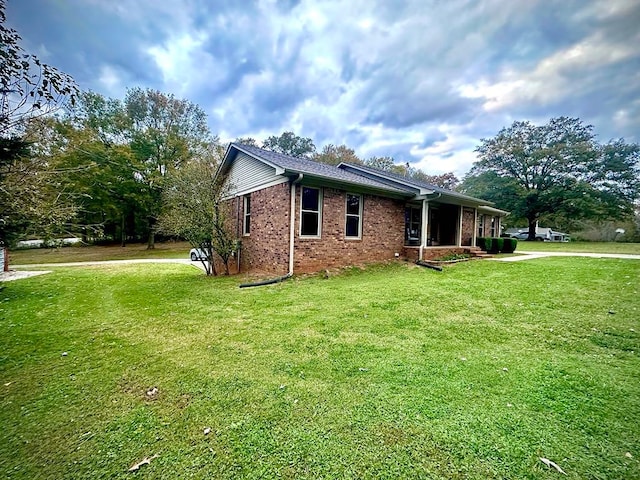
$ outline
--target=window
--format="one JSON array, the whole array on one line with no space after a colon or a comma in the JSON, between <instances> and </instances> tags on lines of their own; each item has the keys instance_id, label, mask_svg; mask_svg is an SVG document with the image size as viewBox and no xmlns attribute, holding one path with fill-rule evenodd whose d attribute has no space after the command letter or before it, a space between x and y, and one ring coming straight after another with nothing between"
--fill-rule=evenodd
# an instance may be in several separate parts
<instances>
[{"instance_id":1,"label":"window","mask_svg":"<svg viewBox=\"0 0 640 480\"><path fill-rule=\"evenodd\" d=\"M496 237L496 221L495 217L493 217L491 218L490 235L492 237Z\"/></svg>"},{"instance_id":2,"label":"window","mask_svg":"<svg viewBox=\"0 0 640 480\"><path fill-rule=\"evenodd\" d=\"M485 216L483 215L479 215L478 218L478 237L483 237L484 235L484 220Z\"/></svg>"},{"instance_id":3,"label":"window","mask_svg":"<svg viewBox=\"0 0 640 480\"><path fill-rule=\"evenodd\" d=\"M345 232L345 237L348 238L357 239L361 238L362 199L362 195L348 194L346 196L346 209Z\"/></svg>"},{"instance_id":4,"label":"window","mask_svg":"<svg viewBox=\"0 0 640 480\"><path fill-rule=\"evenodd\" d=\"M246 195L243 197L244 201L244 211L243 234L248 236L250 233L251 207L251 199L250 195Z\"/></svg>"},{"instance_id":5,"label":"window","mask_svg":"<svg viewBox=\"0 0 640 480\"><path fill-rule=\"evenodd\" d=\"M412 246L420 245L421 241L421 237L422 209L417 207L407 206L405 209L405 244Z\"/></svg>"},{"instance_id":6,"label":"window","mask_svg":"<svg viewBox=\"0 0 640 480\"><path fill-rule=\"evenodd\" d=\"M319 189L315 188L305 187L303 185L301 192L301 215L300 236L319 237L321 233L321 193Z\"/></svg>"}]
</instances>

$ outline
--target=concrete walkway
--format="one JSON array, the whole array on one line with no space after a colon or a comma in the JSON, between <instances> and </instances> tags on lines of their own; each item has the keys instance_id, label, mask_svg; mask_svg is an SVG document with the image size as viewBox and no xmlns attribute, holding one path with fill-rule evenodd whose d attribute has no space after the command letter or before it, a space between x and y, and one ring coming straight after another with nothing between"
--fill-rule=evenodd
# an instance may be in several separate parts
<instances>
[{"instance_id":1,"label":"concrete walkway","mask_svg":"<svg viewBox=\"0 0 640 480\"><path fill-rule=\"evenodd\" d=\"M573 252L549 252L530 251L526 252L517 252L520 254L511 257L497 258L491 258L490 260L506 262L511 262L520 261L538 258L551 257L578 257L601 258L633 259L640 260L640 255L632 254L621 254L599 253Z\"/></svg>"}]
</instances>

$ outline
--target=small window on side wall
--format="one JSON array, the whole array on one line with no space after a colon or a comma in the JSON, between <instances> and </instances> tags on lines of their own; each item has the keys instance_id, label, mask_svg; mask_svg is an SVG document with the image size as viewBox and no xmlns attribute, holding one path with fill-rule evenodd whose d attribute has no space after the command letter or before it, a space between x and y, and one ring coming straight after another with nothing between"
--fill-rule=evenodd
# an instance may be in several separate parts
<instances>
[{"instance_id":1,"label":"small window on side wall","mask_svg":"<svg viewBox=\"0 0 640 480\"><path fill-rule=\"evenodd\" d=\"M361 239L362 221L361 223L362 215L362 195L348 194L346 196L346 208L345 231L345 238L352 239Z\"/></svg>"},{"instance_id":2,"label":"small window on side wall","mask_svg":"<svg viewBox=\"0 0 640 480\"><path fill-rule=\"evenodd\" d=\"M320 237L321 233L321 210L322 202L320 189L303 186L301 190L301 206L300 229L300 236L305 237Z\"/></svg>"},{"instance_id":3,"label":"small window on side wall","mask_svg":"<svg viewBox=\"0 0 640 480\"><path fill-rule=\"evenodd\" d=\"M250 195L245 195L243 198L244 210L243 233L245 235L250 235L251 219L251 199Z\"/></svg>"}]
</instances>

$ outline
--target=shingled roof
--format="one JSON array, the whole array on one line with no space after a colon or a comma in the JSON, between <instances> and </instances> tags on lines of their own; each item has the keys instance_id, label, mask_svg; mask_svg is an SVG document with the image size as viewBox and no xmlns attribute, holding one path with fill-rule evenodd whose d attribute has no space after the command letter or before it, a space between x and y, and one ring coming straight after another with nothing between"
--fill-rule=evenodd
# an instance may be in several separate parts
<instances>
[{"instance_id":1,"label":"shingled roof","mask_svg":"<svg viewBox=\"0 0 640 480\"><path fill-rule=\"evenodd\" d=\"M242 152L280 170L279 174L294 176L299 174L337 184L350 185L398 196L409 198L414 196L437 193L446 198L457 199L461 202L477 205L492 205L492 203L425 182L386 171L366 166L347 163L342 163L337 167L307 159L279 153L253 146L234 142L229 145L221 170L232 160L238 152Z\"/></svg>"},{"instance_id":2,"label":"shingled roof","mask_svg":"<svg viewBox=\"0 0 640 480\"><path fill-rule=\"evenodd\" d=\"M250 145L235 143L231 143L230 148L234 147L238 150L274 166L279 167L285 171L285 173L300 174L346 184L355 185L407 196L411 193L405 189L395 187L375 180L365 176L352 173L334 166L299 157L295 157L263 149Z\"/></svg>"}]
</instances>

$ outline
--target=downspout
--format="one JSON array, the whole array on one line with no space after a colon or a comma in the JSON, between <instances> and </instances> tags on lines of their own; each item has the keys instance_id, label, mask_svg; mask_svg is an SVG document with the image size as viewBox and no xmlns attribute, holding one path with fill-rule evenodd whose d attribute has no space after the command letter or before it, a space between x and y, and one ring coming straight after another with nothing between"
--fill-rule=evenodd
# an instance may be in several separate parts
<instances>
[{"instance_id":1,"label":"downspout","mask_svg":"<svg viewBox=\"0 0 640 480\"><path fill-rule=\"evenodd\" d=\"M295 196L296 184L300 183L303 178L303 174L299 172L297 179L291 182L290 193L290 233L289 256L289 261L288 276L292 276L294 267L294 250L295 228Z\"/></svg>"},{"instance_id":2,"label":"downspout","mask_svg":"<svg viewBox=\"0 0 640 480\"><path fill-rule=\"evenodd\" d=\"M303 178L303 174L299 173L297 178L291 182L290 193L290 234L289 257L289 268L287 274L279 277L263 281L240 284L239 287L242 288L267 285L281 282L293 276L294 260L295 221L295 187Z\"/></svg>"}]
</instances>

